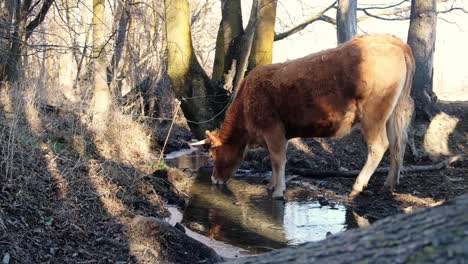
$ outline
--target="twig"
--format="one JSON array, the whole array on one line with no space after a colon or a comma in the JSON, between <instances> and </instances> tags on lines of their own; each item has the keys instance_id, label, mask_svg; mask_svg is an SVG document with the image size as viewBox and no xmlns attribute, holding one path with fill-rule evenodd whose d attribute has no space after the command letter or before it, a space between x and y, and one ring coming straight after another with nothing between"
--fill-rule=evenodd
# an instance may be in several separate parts
<instances>
[{"instance_id":1,"label":"twig","mask_svg":"<svg viewBox=\"0 0 468 264\"><path fill-rule=\"evenodd\" d=\"M164 151L168 141L168 139L172 130L173 126L174 123L178 113L180 107L180 101L177 101L176 107L175 108L175 112L173 117L172 122L169 128L164 144L159 157L157 164L159 166L160 163L164 154Z\"/></svg>"},{"instance_id":2,"label":"twig","mask_svg":"<svg viewBox=\"0 0 468 264\"><path fill-rule=\"evenodd\" d=\"M288 170L288 173L295 174L299 175L303 177L314 178L341 177L353 177L357 176L360 172L360 170L346 171L323 171L311 169L298 169L294 168ZM403 168L403 172L413 172L428 171L445 169L451 164L461 159L461 155L456 155L438 163L430 165L412 166L408 166ZM389 171L389 167L385 167L379 168L374 173L386 173Z\"/></svg>"},{"instance_id":3,"label":"twig","mask_svg":"<svg viewBox=\"0 0 468 264\"><path fill-rule=\"evenodd\" d=\"M275 41L281 40L292 35L302 30L314 22L319 21L324 21L332 24L336 24L336 21L332 18L325 15L325 13L336 5L337 1L334 1L332 4L317 14L314 15L310 17L303 22L296 26L284 32L275 34L274 38L274 42Z\"/></svg>"}]
</instances>

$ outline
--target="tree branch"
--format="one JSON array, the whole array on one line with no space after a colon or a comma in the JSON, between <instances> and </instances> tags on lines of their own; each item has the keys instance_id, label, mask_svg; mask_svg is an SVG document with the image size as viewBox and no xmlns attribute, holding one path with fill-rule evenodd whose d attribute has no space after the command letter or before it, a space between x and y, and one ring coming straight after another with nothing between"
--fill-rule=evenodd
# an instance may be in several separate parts
<instances>
[{"instance_id":1,"label":"tree branch","mask_svg":"<svg viewBox=\"0 0 468 264\"><path fill-rule=\"evenodd\" d=\"M380 10L392 8L399 6L404 3L407 2L409 2L409 0L404 0L398 3L384 6L379 6L363 7L358 7L357 9L358 11L369 10Z\"/></svg>"},{"instance_id":2,"label":"tree branch","mask_svg":"<svg viewBox=\"0 0 468 264\"><path fill-rule=\"evenodd\" d=\"M364 12L365 16L362 16L358 18L358 22L361 22L369 17L383 20L392 21L406 20L410 18L405 16L395 17L385 17L383 16L397 15L397 14L405 12L410 11L410 6L395 10L387 10L380 12L377 14L373 14L369 12L366 8L358 8L358 11L360 11Z\"/></svg>"},{"instance_id":3,"label":"tree branch","mask_svg":"<svg viewBox=\"0 0 468 264\"><path fill-rule=\"evenodd\" d=\"M47 13L51 6L54 2L54 0L45 0L45 1L41 9L37 15L26 27L26 40L31 36L35 28L42 23L43 19L44 20Z\"/></svg>"},{"instance_id":4,"label":"tree branch","mask_svg":"<svg viewBox=\"0 0 468 264\"><path fill-rule=\"evenodd\" d=\"M410 11L411 7L412 6L408 6L399 8L395 8L410 0L404 0L396 4L386 6L374 7L358 7L357 10L362 11L365 15L358 18L358 22L361 22L369 18L373 18L382 20L391 21L396 21L407 20L411 17L408 16L398 15ZM460 11L468 14L468 10L467 10L462 7L454 7L455 1L451 4L451 7L445 10L437 11L436 14L442 14L449 13L455 11ZM368 10L384 10L377 13L372 13ZM396 17L386 17L388 16L398 16Z\"/></svg>"},{"instance_id":5,"label":"tree branch","mask_svg":"<svg viewBox=\"0 0 468 264\"><path fill-rule=\"evenodd\" d=\"M336 1L329 6L317 14L314 14L316 15L310 17L303 22L296 26L282 33L275 34L275 36L274 40L277 41L283 39L292 35L302 30L312 23L318 21L322 21L330 23L335 25L336 23L335 19L325 15L326 12L332 8L334 8L336 4Z\"/></svg>"},{"instance_id":6,"label":"tree branch","mask_svg":"<svg viewBox=\"0 0 468 264\"><path fill-rule=\"evenodd\" d=\"M438 11L437 12L438 14L442 14L447 13L454 11L460 11L464 13L467 13L468 15L468 10L467 10L462 7L452 7L446 10Z\"/></svg>"},{"instance_id":7,"label":"tree branch","mask_svg":"<svg viewBox=\"0 0 468 264\"><path fill-rule=\"evenodd\" d=\"M242 51L240 57L240 62L239 67L236 73L234 88L234 98L236 95L239 87L245 75L248 65L249 58L251 52L257 24L260 7L260 0L253 0L252 6L251 15L242 40Z\"/></svg>"}]
</instances>

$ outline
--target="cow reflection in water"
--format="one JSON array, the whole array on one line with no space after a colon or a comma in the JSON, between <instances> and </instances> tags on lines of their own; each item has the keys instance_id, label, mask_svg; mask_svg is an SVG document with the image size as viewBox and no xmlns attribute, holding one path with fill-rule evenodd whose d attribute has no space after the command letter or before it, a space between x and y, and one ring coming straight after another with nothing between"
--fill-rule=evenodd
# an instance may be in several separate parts
<instances>
[{"instance_id":1,"label":"cow reflection in water","mask_svg":"<svg viewBox=\"0 0 468 264\"><path fill-rule=\"evenodd\" d=\"M250 184L244 181L232 179L227 186L213 186L206 180L199 180L192 186L190 202L184 212L183 223L191 229L216 240L223 241L244 248L251 253L258 253L274 249L306 242L319 240L325 238L327 232L336 233L340 232L351 226L356 226L352 212L347 212L345 207L341 206L329 207L322 207L316 201L294 202L286 202L270 199L264 187L259 185Z\"/></svg>"},{"instance_id":2,"label":"cow reflection in water","mask_svg":"<svg viewBox=\"0 0 468 264\"><path fill-rule=\"evenodd\" d=\"M245 182L233 180L229 185L229 188L225 186L214 186L205 180L199 180L192 186L190 194L191 199L184 212L183 223L190 228L211 238L229 243L244 248L253 253L263 252L272 249L281 248L287 245L287 240L285 236L283 228L284 210L285 206L284 202L275 200L268 199L268 195L262 186L251 185Z\"/></svg>"}]
</instances>

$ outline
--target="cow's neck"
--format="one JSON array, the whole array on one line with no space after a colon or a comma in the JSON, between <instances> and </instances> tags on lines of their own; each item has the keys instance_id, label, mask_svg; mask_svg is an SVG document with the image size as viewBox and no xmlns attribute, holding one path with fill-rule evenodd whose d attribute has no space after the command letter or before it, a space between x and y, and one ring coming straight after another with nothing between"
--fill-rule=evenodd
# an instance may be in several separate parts
<instances>
[{"instance_id":1,"label":"cow's neck","mask_svg":"<svg viewBox=\"0 0 468 264\"><path fill-rule=\"evenodd\" d=\"M242 100L236 97L228 109L225 116L224 123L219 135L220 135L221 141L225 144L230 144L233 146L239 147L239 151L243 152L247 144L248 140L248 136L247 131L245 127L243 105Z\"/></svg>"}]
</instances>

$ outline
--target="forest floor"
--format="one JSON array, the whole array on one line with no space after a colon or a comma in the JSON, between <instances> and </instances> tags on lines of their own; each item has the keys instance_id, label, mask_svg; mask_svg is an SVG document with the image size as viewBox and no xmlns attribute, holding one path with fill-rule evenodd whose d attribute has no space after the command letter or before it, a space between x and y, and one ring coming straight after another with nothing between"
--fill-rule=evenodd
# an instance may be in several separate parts
<instances>
[{"instance_id":1,"label":"forest floor","mask_svg":"<svg viewBox=\"0 0 468 264\"><path fill-rule=\"evenodd\" d=\"M136 215L151 216L163 219L168 216L167 203L183 206L185 201L175 194L173 188L165 178L152 173L158 167L156 154L147 157L139 154L123 155L118 151L119 143L104 148L102 141L73 111L37 106L38 112L33 114L25 107L21 112L14 108L21 104L13 104L10 109L3 101L0 111L1 168L0 173L0 257L12 263L153 263L159 259L158 252L130 234L129 225ZM467 148L468 102L439 104L443 111L459 120L446 128L443 121L435 132L448 131L447 150L442 146L433 150L443 153L435 158L424 156L414 160L408 151L405 165L419 165L432 164L449 156L461 154L463 158L442 170L408 173L403 177L393 194L383 194L379 192L385 177L384 173L373 176L366 191L353 202L355 212L371 222L398 213L435 205L468 191L468 164L466 158ZM330 170L359 170L365 161L366 150L359 132L354 132L341 140L326 140L320 139L294 140L290 143L287 168L296 168ZM289 182L285 200L323 198L330 200L351 204L346 198L355 179L334 177L317 179L298 176ZM270 170L267 152L263 150L249 151L242 168L254 173L263 173ZM173 151L182 148L190 138L186 127L182 124L174 130L167 149ZM160 124L151 153L157 152L163 141L168 124ZM443 135L435 133L437 138L444 142ZM111 158L109 151L113 153L117 158ZM383 165L389 165L386 156ZM41 120L35 123L30 119Z\"/></svg>"}]
</instances>

